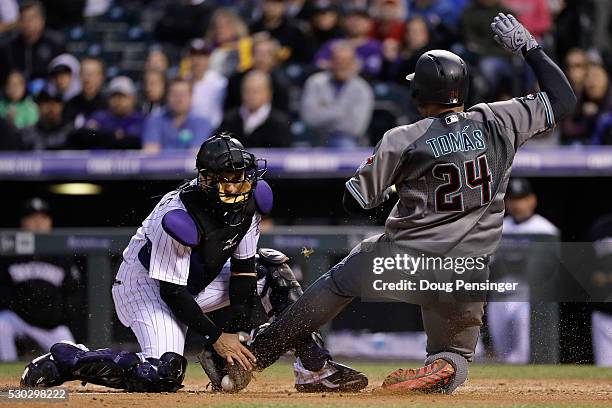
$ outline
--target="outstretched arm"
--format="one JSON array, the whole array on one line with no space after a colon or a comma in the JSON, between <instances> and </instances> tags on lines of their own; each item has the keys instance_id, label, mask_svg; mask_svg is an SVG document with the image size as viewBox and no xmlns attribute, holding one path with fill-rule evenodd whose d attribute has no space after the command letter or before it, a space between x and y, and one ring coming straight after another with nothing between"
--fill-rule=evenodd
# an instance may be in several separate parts
<instances>
[{"instance_id":1,"label":"outstretched arm","mask_svg":"<svg viewBox=\"0 0 612 408\"><path fill-rule=\"evenodd\" d=\"M576 103L576 97L566 77L559 67L548 57L525 27L513 16L501 13L493 19L491 26L495 40L508 50L524 58L533 70L543 91L547 94L554 116L555 122L558 122L574 111Z\"/></svg>"},{"instance_id":2,"label":"outstretched arm","mask_svg":"<svg viewBox=\"0 0 612 408\"><path fill-rule=\"evenodd\" d=\"M559 67L549 58L541 48L538 47L526 53L525 58L527 62L533 70L537 78L541 89L547 93L555 118L557 122L563 119L574 111L577 101L576 97L566 77Z\"/></svg>"}]
</instances>

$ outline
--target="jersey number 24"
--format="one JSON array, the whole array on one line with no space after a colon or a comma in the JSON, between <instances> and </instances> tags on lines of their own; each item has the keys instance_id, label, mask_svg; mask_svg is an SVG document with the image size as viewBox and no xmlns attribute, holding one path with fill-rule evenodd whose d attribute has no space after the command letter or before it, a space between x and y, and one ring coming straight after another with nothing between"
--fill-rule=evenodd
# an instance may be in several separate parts
<instances>
[{"instance_id":1,"label":"jersey number 24","mask_svg":"<svg viewBox=\"0 0 612 408\"><path fill-rule=\"evenodd\" d=\"M486 155L481 155L475 159L463 162L463 169L453 163L437 164L432 171L435 178L446 181L446 183L441 185L435 190L434 199L436 212L460 212L464 211L463 189L465 184L471 189L475 189L479 188L481 193L481 206L488 204L491 200L491 191L492 177L487 160ZM464 178L461 174L463 170Z\"/></svg>"}]
</instances>

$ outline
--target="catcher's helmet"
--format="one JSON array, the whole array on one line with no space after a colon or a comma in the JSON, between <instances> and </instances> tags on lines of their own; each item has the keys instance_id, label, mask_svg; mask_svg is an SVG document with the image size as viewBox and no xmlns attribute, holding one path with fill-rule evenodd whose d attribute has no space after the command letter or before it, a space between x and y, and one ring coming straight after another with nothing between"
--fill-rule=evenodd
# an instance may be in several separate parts
<instances>
[{"instance_id":1,"label":"catcher's helmet","mask_svg":"<svg viewBox=\"0 0 612 408\"><path fill-rule=\"evenodd\" d=\"M257 180L261 179L267 169L265 160L255 158L253 154L245 150L242 144L229 133L220 133L203 142L197 155L196 162L200 186L211 202L219 207L224 215L224 220L231 225L236 225L242 222L244 210L256 186Z\"/></svg>"},{"instance_id":2,"label":"catcher's helmet","mask_svg":"<svg viewBox=\"0 0 612 408\"><path fill-rule=\"evenodd\" d=\"M463 104L468 92L469 80L467 66L463 59L451 52L443 50L432 50L426 52L418 59L414 73L410 74L405 78L409 81L412 94L418 105L422 105L428 103L434 103L451 106L458 106Z\"/></svg>"}]
</instances>

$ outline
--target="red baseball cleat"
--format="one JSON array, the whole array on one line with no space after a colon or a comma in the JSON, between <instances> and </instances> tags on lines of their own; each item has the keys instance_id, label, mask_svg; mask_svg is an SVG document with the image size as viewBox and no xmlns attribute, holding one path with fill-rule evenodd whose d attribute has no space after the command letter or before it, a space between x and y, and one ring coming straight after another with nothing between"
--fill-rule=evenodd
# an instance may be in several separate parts
<instances>
[{"instance_id":1,"label":"red baseball cleat","mask_svg":"<svg viewBox=\"0 0 612 408\"><path fill-rule=\"evenodd\" d=\"M395 391L437 392L441 392L444 388L453 378L455 371L452 365L447 361L443 359L436 359L433 363L417 369L399 369L389 374L384 381L382 385L383 389Z\"/></svg>"}]
</instances>

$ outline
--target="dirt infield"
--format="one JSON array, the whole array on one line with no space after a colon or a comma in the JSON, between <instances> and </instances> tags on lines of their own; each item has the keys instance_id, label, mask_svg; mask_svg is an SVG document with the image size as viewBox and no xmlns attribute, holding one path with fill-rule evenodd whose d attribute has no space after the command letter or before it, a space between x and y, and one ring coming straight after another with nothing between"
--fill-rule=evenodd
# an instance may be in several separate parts
<instances>
[{"instance_id":1,"label":"dirt infield","mask_svg":"<svg viewBox=\"0 0 612 408\"><path fill-rule=\"evenodd\" d=\"M247 390L237 394L216 394L206 390L207 380L193 364L189 370L184 389L174 394L132 394L115 391L92 385L82 386L77 383L67 385L70 392L68 403L42 403L38 402L8 403L12 407L30 406L37 407L57 407L62 406L78 408L100 407L127 408L144 406L157 408L174 407L256 407L262 406L281 407L345 407L360 406L392 407L409 406L442 407L492 407L574 407L578 406L601 407L612 407L612 370L592 367L554 366L492 367L476 367L468 383L451 396L439 395L383 395L376 389L391 366L387 364L361 364L356 365L370 376L371 384L364 392L357 394L300 394L294 391L290 368L287 364L281 364L266 373L260 373ZM4 388L18 385L18 380L10 372L14 373L17 368L3 371L0 365L0 386ZM0 407L7 406L0 402Z\"/></svg>"}]
</instances>

